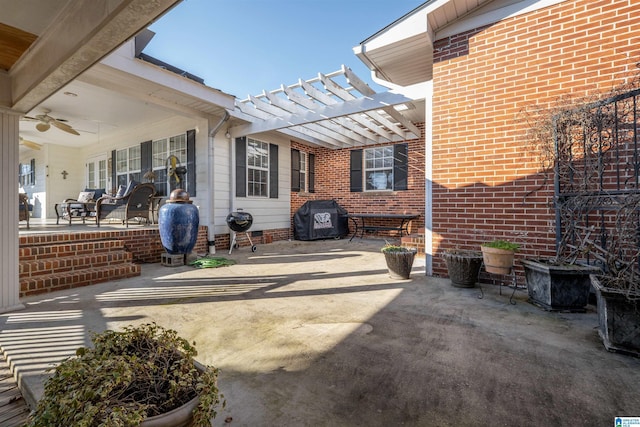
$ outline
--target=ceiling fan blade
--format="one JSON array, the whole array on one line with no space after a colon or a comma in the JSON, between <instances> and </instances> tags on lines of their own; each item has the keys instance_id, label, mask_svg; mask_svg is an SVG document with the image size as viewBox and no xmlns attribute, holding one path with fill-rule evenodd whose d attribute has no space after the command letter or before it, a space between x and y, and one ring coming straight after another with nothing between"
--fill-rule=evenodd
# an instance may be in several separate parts
<instances>
[{"instance_id":1,"label":"ceiling fan blade","mask_svg":"<svg viewBox=\"0 0 640 427\"><path fill-rule=\"evenodd\" d=\"M24 138L20 137L20 144L21 144L28 148L35 150L40 150L42 146L41 144L31 141L23 139Z\"/></svg>"},{"instance_id":2,"label":"ceiling fan blade","mask_svg":"<svg viewBox=\"0 0 640 427\"><path fill-rule=\"evenodd\" d=\"M68 133L75 135L81 135L77 131L70 126L55 119L52 119L50 123L52 124L59 129Z\"/></svg>"},{"instance_id":3,"label":"ceiling fan blade","mask_svg":"<svg viewBox=\"0 0 640 427\"><path fill-rule=\"evenodd\" d=\"M36 125L36 129L40 132L44 132L48 130L49 130L50 126L49 123L41 122L37 124Z\"/></svg>"}]
</instances>

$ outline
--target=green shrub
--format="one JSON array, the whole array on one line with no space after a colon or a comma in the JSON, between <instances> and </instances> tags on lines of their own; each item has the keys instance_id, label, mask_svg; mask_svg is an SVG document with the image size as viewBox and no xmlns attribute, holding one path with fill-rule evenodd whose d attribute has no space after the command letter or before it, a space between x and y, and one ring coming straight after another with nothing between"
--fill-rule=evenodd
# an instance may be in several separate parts
<instances>
[{"instance_id":1,"label":"green shrub","mask_svg":"<svg viewBox=\"0 0 640 427\"><path fill-rule=\"evenodd\" d=\"M495 240L490 242L484 243L480 246L483 246L493 248L506 250L515 251L519 250L520 246L520 245L515 243L503 240Z\"/></svg>"}]
</instances>

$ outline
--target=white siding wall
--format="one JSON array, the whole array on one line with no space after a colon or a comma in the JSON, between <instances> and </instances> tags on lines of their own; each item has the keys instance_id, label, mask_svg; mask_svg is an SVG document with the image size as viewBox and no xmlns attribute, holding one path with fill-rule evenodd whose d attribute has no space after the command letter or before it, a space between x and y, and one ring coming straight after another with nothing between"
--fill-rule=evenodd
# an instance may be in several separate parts
<instances>
[{"instance_id":1,"label":"white siding wall","mask_svg":"<svg viewBox=\"0 0 640 427\"><path fill-rule=\"evenodd\" d=\"M250 137L265 142L279 145L278 153L279 173L278 183L279 183L278 199L274 199L266 197L250 197L238 198L234 197L234 210L241 208L245 211L251 213L253 217L253 224L250 231L286 228L290 228L290 141L286 138L281 137L275 134L261 134Z\"/></svg>"}]
</instances>

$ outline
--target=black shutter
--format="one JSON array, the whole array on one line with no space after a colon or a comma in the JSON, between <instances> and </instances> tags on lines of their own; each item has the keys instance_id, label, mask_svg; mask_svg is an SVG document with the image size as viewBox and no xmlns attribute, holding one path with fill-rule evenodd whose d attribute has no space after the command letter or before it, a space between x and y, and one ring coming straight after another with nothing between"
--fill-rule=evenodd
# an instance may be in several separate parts
<instances>
[{"instance_id":1,"label":"black shutter","mask_svg":"<svg viewBox=\"0 0 640 427\"><path fill-rule=\"evenodd\" d=\"M278 165L278 145L274 144L269 144L269 198L278 198L278 172L279 174Z\"/></svg>"},{"instance_id":2,"label":"black shutter","mask_svg":"<svg viewBox=\"0 0 640 427\"><path fill-rule=\"evenodd\" d=\"M301 191L300 172L300 151L296 149L291 149L291 191Z\"/></svg>"},{"instance_id":3,"label":"black shutter","mask_svg":"<svg viewBox=\"0 0 640 427\"><path fill-rule=\"evenodd\" d=\"M142 178L149 171L153 169L152 148L152 141L145 141L140 144L141 148L141 172Z\"/></svg>"},{"instance_id":4,"label":"black shutter","mask_svg":"<svg viewBox=\"0 0 640 427\"><path fill-rule=\"evenodd\" d=\"M308 153L308 191L311 193L315 192L315 187L314 183L315 179L315 155L310 153L309 155Z\"/></svg>"},{"instance_id":5,"label":"black shutter","mask_svg":"<svg viewBox=\"0 0 640 427\"><path fill-rule=\"evenodd\" d=\"M19 163L18 175L19 181L20 186L24 186L24 181L23 172L22 163Z\"/></svg>"},{"instance_id":6,"label":"black shutter","mask_svg":"<svg viewBox=\"0 0 640 427\"><path fill-rule=\"evenodd\" d=\"M408 190L408 144L403 143L394 145L394 167L393 172L394 190Z\"/></svg>"},{"instance_id":7,"label":"black shutter","mask_svg":"<svg viewBox=\"0 0 640 427\"><path fill-rule=\"evenodd\" d=\"M350 153L350 192L363 192L363 177L362 166L363 150L352 150Z\"/></svg>"},{"instance_id":8,"label":"black shutter","mask_svg":"<svg viewBox=\"0 0 640 427\"><path fill-rule=\"evenodd\" d=\"M187 183L187 187L186 189L191 197L196 196L196 146L196 134L195 130L188 130L186 134L187 144L187 172L186 177Z\"/></svg>"},{"instance_id":9,"label":"black shutter","mask_svg":"<svg viewBox=\"0 0 640 427\"><path fill-rule=\"evenodd\" d=\"M236 197L246 197L247 182L246 181L246 137L242 137L240 138L236 138L235 144L236 164Z\"/></svg>"},{"instance_id":10,"label":"black shutter","mask_svg":"<svg viewBox=\"0 0 640 427\"><path fill-rule=\"evenodd\" d=\"M35 159L31 159L30 164L31 168L30 175L31 185L35 185Z\"/></svg>"},{"instance_id":11,"label":"black shutter","mask_svg":"<svg viewBox=\"0 0 640 427\"><path fill-rule=\"evenodd\" d=\"M117 167L116 158L116 150L112 150L111 155L111 171L112 189L113 189L117 191L118 187L117 176L116 171Z\"/></svg>"}]
</instances>

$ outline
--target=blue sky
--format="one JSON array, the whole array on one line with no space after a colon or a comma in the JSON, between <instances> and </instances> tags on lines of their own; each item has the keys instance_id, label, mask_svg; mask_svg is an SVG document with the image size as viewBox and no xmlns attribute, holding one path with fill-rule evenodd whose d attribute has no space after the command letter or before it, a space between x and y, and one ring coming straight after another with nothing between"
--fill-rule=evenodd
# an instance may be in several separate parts
<instances>
[{"instance_id":1,"label":"blue sky","mask_svg":"<svg viewBox=\"0 0 640 427\"><path fill-rule=\"evenodd\" d=\"M379 91L371 81L369 71L353 53L354 46L423 3L426 0L185 0L149 28L157 34L145 49L145 53L204 79L205 84L244 99L248 94L255 95L279 88L281 84L289 85L297 82L299 78L307 80L316 76L318 72L329 73L338 70L343 63Z\"/></svg>"}]
</instances>

